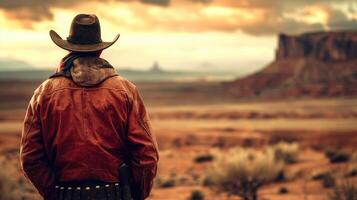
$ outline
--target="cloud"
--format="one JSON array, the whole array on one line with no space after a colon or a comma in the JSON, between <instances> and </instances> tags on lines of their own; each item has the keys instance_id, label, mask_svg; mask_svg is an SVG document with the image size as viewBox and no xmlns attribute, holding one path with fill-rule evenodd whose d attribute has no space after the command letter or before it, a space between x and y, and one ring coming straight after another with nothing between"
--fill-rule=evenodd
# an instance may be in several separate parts
<instances>
[{"instance_id":1,"label":"cloud","mask_svg":"<svg viewBox=\"0 0 357 200\"><path fill-rule=\"evenodd\" d=\"M346 14L343 12L339 10L329 10L328 19L329 17L328 24L329 28L332 29L350 29L351 27L355 29L357 29L357 20L355 19L353 19L349 20Z\"/></svg>"},{"instance_id":2,"label":"cloud","mask_svg":"<svg viewBox=\"0 0 357 200\"><path fill-rule=\"evenodd\" d=\"M81 6L92 3L105 6L110 3L101 14L113 24L119 27L127 27L136 31L155 30L196 32L215 31L230 32L240 31L254 35L271 35L279 32L292 33L299 33L309 31L316 31L332 29L357 29L356 19L349 18L348 12L353 12L354 8L349 4L349 0L283 0L272 0L268 1L264 0L116 0L118 5L116 10L131 13L122 17L121 12L108 12L113 6L113 1L86 0L71 1L73 0L35 0L31 1L25 0L4 0L0 2L0 9L5 10L5 15L8 19L17 21L25 28L33 28L32 23L47 20L52 20L54 16L53 8L61 8L70 9L76 6ZM347 5L347 11L336 8L342 5ZM96 5L92 12L100 12Z\"/></svg>"},{"instance_id":3,"label":"cloud","mask_svg":"<svg viewBox=\"0 0 357 200\"><path fill-rule=\"evenodd\" d=\"M53 13L51 13L51 7L65 7L69 8L76 5L83 3L90 2L105 2L109 0L102 1L96 0L75 0L77 1L69 0L30 0L32 1L26 0L2 0L0 3L0 9L4 9L7 13L7 16L12 19L27 20L39 21L47 19L53 19ZM142 3L149 4L164 6L168 6L170 4L170 0L116 0L123 2L129 2L138 1Z\"/></svg>"},{"instance_id":4,"label":"cloud","mask_svg":"<svg viewBox=\"0 0 357 200\"><path fill-rule=\"evenodd\" d=\"M319 23L309 24L304 23L296 21L292 19L277 20L277 19L273 17L255 25L248 25L241 28L242 31L253 35L270 35L278 33L296 34L299 33L308 32L312 32L322 30L324 29L323 25Z\"/></svg>"},{"instance_id":5,"label":"cloud","mask_svg":"<svg viewBox=\"0 0 357 200\"><path fill-rule=\"evenodd\" d=\"M141 0L142 3L152 4L156 5L167 6L170 4L170 0Z\"/></svg>"}]
</instances>

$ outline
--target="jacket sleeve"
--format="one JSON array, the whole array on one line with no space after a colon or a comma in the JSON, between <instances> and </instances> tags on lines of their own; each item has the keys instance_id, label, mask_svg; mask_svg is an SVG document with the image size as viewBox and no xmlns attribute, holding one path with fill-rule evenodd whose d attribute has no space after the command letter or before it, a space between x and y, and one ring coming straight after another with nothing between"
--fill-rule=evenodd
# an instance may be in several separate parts
<instances>
[{"instance_id":1,"label":"jacket sleeve","mask_svg":"<svg viewBox=\"0 0 357 200\"><path fill-rule=\"evenodd\" d=\"M131 154L131 163L134 181L134 189L140 190L133 193L140 196L137 199L144 199L149 196L151 189L153 185L153 180L156 175L157 171L157 163L159 158L157 142L151 131L149 118L144 105L141 97L136 89L135 90L132 101L130 106L128 126L128 136L129 146Z\"/></svg>"},{"instance_id":2,"label":"jacket sleeve","mask_svg":"<svg viewBox=\"0 0 357 200\"><path fill-rule=\"evenodd\" d=\"M44 146L41 128L41 124L39 116L39 109L38 100L40 96L38 89L35 93L30 102L25 116L22 132L21 144L20 151L20 156L21 166L26 176L32 183L43 197L49 197L51 188L55 181L55 176L49 164Z\"/></svg>"}]
</instances>

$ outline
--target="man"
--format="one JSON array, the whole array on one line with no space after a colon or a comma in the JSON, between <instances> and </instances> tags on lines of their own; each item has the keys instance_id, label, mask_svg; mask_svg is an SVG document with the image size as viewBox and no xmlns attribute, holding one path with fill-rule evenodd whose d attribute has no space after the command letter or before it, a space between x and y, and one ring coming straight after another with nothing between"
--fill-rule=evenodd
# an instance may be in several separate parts
<instances>
[{"instance_id":1,"label":"man","mask_svg":"<svg viewBox=\"0 0 357 200\"><path fill-rule=\"evenodd\" d=\"M68 39L64 40L55 32L50 30L50 37L56 45L71 52L62 60L58 71L37 88L29 104L24 122L20 149L21 164L25 174L37 189L44 199L121 199L119 168L124 162L130 166L133 182L132 193L135 199L145 199L149 194L157 171L158 153L157 143L151 132L149 119L143 102L135 85L118 75L113 67L105 60L99 57L101 52L116 42L120 35L117 35L113 42L102 42L101 37L99 19L94 15L80 14L73 19Z\"/></svg>"}]
</instances>

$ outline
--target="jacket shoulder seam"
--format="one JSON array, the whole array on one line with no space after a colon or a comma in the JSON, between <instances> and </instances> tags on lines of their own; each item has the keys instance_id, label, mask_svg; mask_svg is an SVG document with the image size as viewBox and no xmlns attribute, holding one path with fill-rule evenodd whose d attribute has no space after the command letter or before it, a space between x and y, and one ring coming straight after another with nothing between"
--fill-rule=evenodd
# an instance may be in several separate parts
<instances>
[{"instance_id":1,"label":"jacket shoulder seam","mask_svg":"<svg viewBox=\"0 0 357 200\"><path fill-rule=\"evenodd\" d=\"M62 88L56 89L48 93L50 95L54 93L59 92L59 91L68 89L71 90L83 90L83 88L78 88L68 87L64 87ZM126 93L127 92L123 89L114 88L108 87L98 87L100 88L95 88L89 89L91 88L84 88L87 90L93 90L104 89L108 89L112 90L121 91Z\"/></svg>"}]
</instances>

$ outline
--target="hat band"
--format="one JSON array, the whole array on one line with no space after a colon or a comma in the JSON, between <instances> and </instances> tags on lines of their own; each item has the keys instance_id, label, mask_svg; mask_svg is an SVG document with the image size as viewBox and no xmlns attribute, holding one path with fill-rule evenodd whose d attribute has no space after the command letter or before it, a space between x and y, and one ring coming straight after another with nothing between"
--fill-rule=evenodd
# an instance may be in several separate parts
<instances>
[{"instance_id":1,"label":"hat band","mask_svg":"<svg viewBox=\"0 0 357 200\"><path fill-rule=\"evenodd\" d=\"M85 45L90 44L95 44L102 43L102 40L101 39L97 40L99 39L95 40L84 40L84 41L82 40L80 41L73 37L69 36L68 38L67 36L67 41L74 44L81 44Z\"/></svg>"}]
</instances>

